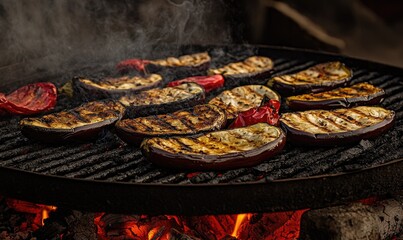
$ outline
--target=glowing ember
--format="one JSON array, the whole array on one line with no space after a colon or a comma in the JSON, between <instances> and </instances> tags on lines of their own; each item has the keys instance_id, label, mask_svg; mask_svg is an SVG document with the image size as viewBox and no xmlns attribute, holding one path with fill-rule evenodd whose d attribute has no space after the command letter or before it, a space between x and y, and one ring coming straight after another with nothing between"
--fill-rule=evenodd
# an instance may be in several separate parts
<instances>
[{"instance_id":1,"label":"glowing ember","mask_svg":"<svg viewBox=\"0 0 403 240\"><path fill-rule=\"evenodd\" d=\"M57 208L54 206L38 205L43 207L42 212L42 227L44 224L45 219L49 218L49 213L55 211L56 211Z\"/></svg>"},{"instance_id":2,"label":"glowing ember","mask_svg":"<svg viewBox=\"0 0 403 240\"><path fill-rule=\"evenodd\" d=\"M299 211L257 214L220 215L200 216L188 217L190 216L183 216L163 215L159 216L103 214L96 217L95 222L98 228L99 239L104 240L122 239L118 237L124 236L128 239L153 239L158 240L181 239L237 239L241 240L246 239L263 239L267 240L276 239L297 239L299 235L301 214L306 210Z\"/></svg>"},{"instance_id":3,"label":"glowing ember","mask_svg":"<svg viewBox=\"0 0 403 240\"><path fill-rule=\"evenodd\" d=\"M362 199L357 202L359 202L366 205L372 205L381 200L382 200L382 198L377 196L372 196L374 197L365 198L367 199Z\"/></svg>"},{"instance_id":4,"label":"glowing ember","mask_svg":"<svg viewBox=\"0 0 403 240\"><path fill-rule=\"evenodd\" d=\"M157 227L156 227L152 229L148 232L148 240L156 239L155 238L158 232L159 228Z\"/></svg>"},{"instance_id":5,"label":"glowing ember","mask_svg":"<svg viewBox=\"0 0 403 240\"><path fill-rule=\"evenodd\" d=\"M200 174L202 172L194 172L193 173L189 173L185 176L189 179L190 179Z\"/></svg>"},{"instance_id":6,"label":"glowing ember","mask_svg":"<svg viewBox=\"0 0 403 240\"><path fill-rule=\"evenodd\" d=\"M86 220L93 219L97 230L98 240L104 240L140 239L149 240L194 239L241 240L248 239L280 240L295 239L299 239L301 218L305 210L271 213L249 213L243 214L221 215L189 216L163 215L158 216L97 213L94 218L93 215ZM11 199L4 198L3 202L13 211L24 213L23 218L25 222L20 222L13 226L14 230L32 232L38 230L44 224L44 220L48 218L50 213L56 210L56 207L37 204ZM367 204L376 203L379 198L375 197L358 201ZM65 232L54 232L58 237L62 236ZM52 223L52 219L46 221L45 227Z\"/></svg>"},{"instance_id":7,"label":"glowing ember","mask_svg":"<svg viewBox=\"0 0 403 240\"><path fill-rule=\"evenodd\" d=\"M300 210L294 212L289 220L286 221L282 226L277 229L264 240L280 240L297 239L299 238L300 228L300 223L302 214L308 210Z\"/></svg>"},{"instance_id":8,"label":"glowing ember","mask_svg":"<svg viewBox=\"0 0 403 240\"><path fill-rule=\"evenodd\" d=\"M249 216L250 219L250 214L238 214L234 228L233 232L232 232L231 236L238 238L239 236L239 230L241 225L246 218L247 217Z\"/></svg>"},{"instance_id":9,"label":"glowing ember","mask_svg":"<svg viewBox=\"0 0 403 240\"><path fill-rule=\"evenodd\" d=\"M56 207L39 204L36 204L24 201L12 199L7 199L7 205L11 208L15 209L17 211L22 213L33 214L34 218L34 219L31 225L32 229L36 230L37 229L44 224L44 220L49 217L49 213L56 210Z\"/></svg>"},{"instance_id":10,"label":"glowing ember","mask_svg":"<svg viewBox=\"0 0 403 240\"><path fill-rule=\"evenodd\" d=\"M251 213L232 215L185 216L165 215L157 216L110 214L102 213L96 214L94 221L97 228L98 239L103 240L140 239L159 240L182 239L259 239L271 240L274 239L297 239L299 235L301 214L306 210L291 212L267 213ZM55 211L56 207L30 203L23 201L8 199L7 203L10 207L33 216L33 221L29 223L34 231L44 225L44 221L49 217L50 212Z\"/></svg>"},{"instance_id":11,"label":"glowing ember","mask_svg":"<svg viewBox=\"0 0 403 240\"><path fill-rule=\"evenodd\" d=\"M228 239L232 238L241 240L246 239L260 239L271 240L278 239L282 240L291 239L297 239L299 236L301 215L307 210L301 210L297 211L272 213L258 213L254 214L250 213L234 215L221 215L199 216L190 217L186 216L164 215L159 216L133 215L107 214L103 213L97 214L94 220L98 230L98 239L103 240L109 240L125 239L147 239L151 240L190 239L194 238L199 239ZM49 217L50 212L55 211L56 207L37 204L17 200L9 199L7 202L8 206L25 213L33 214L34 218L32 224L32 228L37 229L44 224L44 220Z\"/></svg>"}]
</instances>

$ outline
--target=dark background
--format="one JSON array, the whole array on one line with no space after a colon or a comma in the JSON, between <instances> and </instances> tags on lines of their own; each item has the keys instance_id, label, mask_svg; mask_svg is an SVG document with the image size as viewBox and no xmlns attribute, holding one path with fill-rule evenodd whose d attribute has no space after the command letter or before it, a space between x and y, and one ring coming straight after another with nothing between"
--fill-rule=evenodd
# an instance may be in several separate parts
<instances>
[{"instance_id":1,"label":"dark background","mask_svg":"<svg viewBox=\"0 0 403 240\"><path fill-rule=\"evenodd\" d=\"M129 57L143 57L152 56L156 51L155 46L163 43L178 44L225 44L240 43L263 44L294 47L334 52L403 67L403 8L400 0L346 0L332 1L310 0L231 0L227 1L185 0L117 0L113 1L101 0L38 0L34 1L12 0L2 0L0 4L0 67L24 63L31 64L35 63L49 69L58 69L71 62L95 61L100 59L119 60Z\"/></svg>"},{"instance_id":2,"label":"dark background","mask_svg":"<svg viewBox=\"0 0 403 240\"><path fill-rule=\"evenodd\" d=\"M246 27L246 35L251 42L275 45L281 45L313 49L338 52L344 54L403 67L403 2L398 0L379 1L375 0L343 0L331 1L309 0L294 0L272 1L264 0L260 1L252 1L251 5L256 4L255 9L264 8L263 13L258 13L252 9L248 11L249 23L255 23ZM260 14L264 15L261 26L258 19Z\"/></svg>"}]
</instances>

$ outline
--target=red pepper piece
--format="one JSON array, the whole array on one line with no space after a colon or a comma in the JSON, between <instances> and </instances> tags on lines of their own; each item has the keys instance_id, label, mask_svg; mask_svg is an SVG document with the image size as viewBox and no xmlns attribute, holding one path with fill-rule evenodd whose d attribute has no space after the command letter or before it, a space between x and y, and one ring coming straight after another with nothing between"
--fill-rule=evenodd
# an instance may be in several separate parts
<instances>
[{"instance_id":1,"label":"red pepper piece","mask_svg":"<svg viewBox=\"0 0 403 240\"><path fill-rule=\"evenodd\" d=\"M278 125L279 117L280 102L276 100L272 99L266 103L259 107L250 109L246 111L239 113L237 117L234 121L228 128L236 128L243 127L251 125L258 123L265 122L271 125L276 126Z\"/></svg>"},{"instance_id":2,"label":"red pepper piece","mask_svg":"<svg viewBox=\"0 0 403 240\"><path fill-rule=\"evenodd\" d=\"M198 76L190 77L183 79L171 82L168 85L168 87L178 86L179 85L186 82L193 82L198 84L204 88L206 93L209 92L214 89L220 88L224 86L224 79L222 75L214 75L210 76Z\"/></svg>"},{"instance_id":3,"label":"red pepper piece","mask_svg":"<svg viewBox=\"0 0 403 240\"><path fill-rule=\"evenodd\" d=\"M6 115L7 113L7 111L3 109L2 108L1 106L5 103L7 102L6 95L2 93L0 93L0 116Z\"/></svg>"},{"instance_id":4,"label":"red pepper piece","mask_svg":"<svg viewBox=\"0 0 403 240\"><path fill-rule=\"evenodd\" d=\"M0 111L5 112L12 113L10 114L29 115L34 114L51 109L55 106L57 97L57 90L54 84L46 82L41 82L27 85L20 88L16 90L7 96L1 93L0 94Z\"/></svg>"},{"instance_id":5,"label":"red pepper piece","mask_svg":"<svg viewBox=\"0 0 403 240\"><path fill-rule=\"evenodd\" d=\"M117 64L116 68L120 71L127 71L133 69L134 69L141 72L145 72L145 66L151 62L148 60L141 59L137 59L133 58L135 59L127 59L122 61Z\"/></svg>"}]
</instances>

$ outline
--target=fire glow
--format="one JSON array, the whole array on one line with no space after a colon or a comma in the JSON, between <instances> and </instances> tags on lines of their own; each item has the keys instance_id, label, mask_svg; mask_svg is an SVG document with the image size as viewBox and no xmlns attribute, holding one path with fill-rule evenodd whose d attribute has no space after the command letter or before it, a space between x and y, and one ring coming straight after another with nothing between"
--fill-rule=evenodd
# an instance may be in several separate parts
<instances>
[{"instance_id":1,"label":"fire glow","mask_svg":"<svg viewBox=\"0 0 403 240\"><path fill-rule=\"evenodd\" d=\"M231 235L232 236L236 238L240 237L239 236L239 229L240 225L244 222L245 218L250 218L251 214L238 214L235 225L234 230Z\"/></svg>"},{"instance_id":2,"label":"fire glow","mask_svg":"<svg viewBox=\"0 0 403 240\"><path fill-rule=\"evenodd\" d=\"M73 220L71 227L66 221L59 232L53 232L59 239L63 240L66 234L75 229L74 222L80 225L84 223L81 219L85 219L85 222L89 223L85 231L90 231L92 235L90 239L109 240L129 239L142 240L165 240L182 239L197 240L201 239L230 240L256 239L273 240L278 239L283 240L299 238L300 234L301 217L306 210L270 213L251 213L220 215L190 216L168 215L151 216L147 215L130 215L106 213L79 213L75 212L74 216L89 216ZM12 220L18 225L12 225L11 229L17 229L19 234L26 236L38 236L37 234L43 234L53 228L56 222L61 223L60 210L55 207L6 198L3 200L10 212L4 215L19 213L18 221ZM377 203L382 202L382 198L376 197L372 197L356 201L357 204L375 206L374 211ZM66 215L64 219L75 219L70 215ZM0 232L0 238L8 235ZM41 235L38 239L46 239ZM392 232L387 236L394 236ZM52 211L60 211L53 214ZM385 214L390 213L388 209Z\"/></svg>"},{"instance_id":3,"label":"fire glow","mask_svg":"<svg viewBox=\"0 0 403 240\"><path fill-rule=\"evenodd\" d=\"M159 216L133 215L100 214L95 219L95 224L98 229L98 236L100 240L112 239L121 239L120 236L125 236L125 239L165 240L176 239L242 239L297 239L299 235L301 214L306 210L300 210L294 212L266 213L262 214L254 213L223 215L193 216L194 217L184 216L163 215Z\"/></svg>"},{"instance_id":4,"label":"fire glow","mask_svg":"<svg viewBox=\"0 0 403 240\"><path fill-rule=\"evenodd\" d=\"M95 214L94 223L97 229L98 239L103 240L132 239L157 240L186 239L215 239L219 240L230 239L264 239L268 240L275 239L297 239L299 235L301 214L306 210L299 210L299 211L272 213L251 213L224 215L190 216L161 215L159 216L137 215L130 215L99 213ZM57 207L37 204L11 199L7 199L7 205L19 212L29 215L31 220L26 222L24 226L35 231L39 229L45 224L44 220L48 218L52 211L56 211ZM63 233L58 235L62 237Z\"/></svg>"},{"instance_id":5,"label":"fire glow","mask_svg":"<svg viewBox=\"0 0 403 240\"><path fill-rule=\"evenodd\" d=\"M40 204L36 204L24 201L12 199L8 199L7 202L7 206L19 212L29 214L33 216L33 220L32 220L31 224L27 224L31 229L36 230L45 224L44 223L45 219L49 218L50 211L51 212L56 211L57 208L55 206L51 206Z\"/></svg>"}]
</instances>

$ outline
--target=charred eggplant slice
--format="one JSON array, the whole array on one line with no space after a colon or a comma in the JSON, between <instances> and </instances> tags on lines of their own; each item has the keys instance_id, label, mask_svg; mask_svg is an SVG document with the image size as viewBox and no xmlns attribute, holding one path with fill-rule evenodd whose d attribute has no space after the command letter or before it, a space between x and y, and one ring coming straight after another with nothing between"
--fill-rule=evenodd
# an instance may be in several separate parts
<instances>
[{"instance_id":1,"label":"charred eggplant slice","mask_svg":"<svg viewBox=\"0 0 403 240\"><path fill-rule=\"evenodd\" d=\"M231 63L222 67L214 69L209 69L208 72L209 75L215 75L219 74L224 76L225 80L225 85L231 87L248 84L254 84L258 83L258 80L265 79L270 77L273 66L273 62L270 58L261 56L252 56L240 62Z\"/></svg>"},{"instance_id":2,"label":"charred eggplant slice","mask_svg":"<svg viewBox=\"0 0 403 240\"><path fill-rule=\"evenodd\" d=\"M340 88L329 91L318 93L313 93L294 96L288 97L286 101L287 105L292 109L297 110L320 109L328 109L344 107L350 107L360 105L375 105L379 103L383 100L385 93L383 89L379 88L367 83L361 83L350 86L351 87Z\"/></svg>"},{"instance_id":3,"label":"charred eggplant slice","mask_svg":"<svg viewBox=\"0 0 403 240\"><path fill-rule=\"evenodd\" d=\"M352 76L352 70L346 67L343 63L339 62L328 62L326 63L319 64L302 71L292 74L273 77L268 83L268 85L282 94L286 95L290 95L306 93L314 93L321 92L333 89L347 84L351 80Z\"/></svg>"},{"instance_id":4,"label":"charred eggplant slice","mask_svg":"<svg viewBox=\"0 0 403 240\"><path fill-rule=\"evenodd\" d=\"M137 94L122 97L118 100L126 107L126 113L129 118L134 118L147 116L172 112L182 109L189 108L196 105L204 103L205 99L205 93L203 87L194 83L186 83L173 87L168 87L160 89L153 89L141 92Z\"/></svg>"},{"instance_id":5,"label":"charred eggplant slice","mask_svg":"<svg viewBox=\"0 0 403 240\"><path fill-rule=\"evenodd\" d=\"M198 67L203 66L207 63L210 63L211 59L208 53L207 52L203 52L201 53L197 53L188 55L184 55L177 58L173 57L169 57L164 59L150 60L149 65L153 65L161 67L193 67L191 68Z\"/></svg>"},{"instance_id":6,"label":"charred eggplant slice","mask_svg":"<svg viewBox=\"0 0 403 240\"><path fill-rule=\"evenodd\" d=\"M143 76L129 76L129 75L118 77L112 78L107 78L99 80L92 80L87 78L81 77L74 77L72 82L73 86L73 91L81 97L85 99L94 100L102 99L107 98L117 98L123 95L137 93L137 92L157 87L162 84L162 77L157 74L153 74L142 77Z\"/></svg>"},{"instance_id":7,"label":"charred eggplant slice","mask_svg":"<svg viewBox=\"0 0 403 240\"><path fill-rule=\"evenodd\" d=\"M219 130L226 124L226 116L224 110L216 106L207 104L205 105L198 105L190 109L177 111L173 113L161 115L156 115L131 119L125 119L120 121L115 125L117 134L121 139L130 144L139 145L144 138L183 135L190 135L199 133Z\"/></svg>"},{"instance_id":8,"label":"charred eggplant slice","mask_svg":"<svg viewBox=\"0 0 403 240\"><path fill-rule=\"evenodd\" d=\"M110 100L106 101L100 101L90 102L73 109L47 115L37 118L25 118L20 121L20 126L22 134L31 139L34 139L39 141L52 143L55 142L65 142L94 140L100 136L108 126L112 125L122 117L124 113L124 108L120 103Z\"/></svg>"},{"instance_id":9,"label":"charred eggplant slice","mask_svg":"<svg viewBox=\"0 0 403 240\"><path fill-rule=\"evenodd\" d=\"M330 146L347 144L357 142L363 139L373 138L382 134L392 127L395 116L394 112L380 107L360 106L349 109L323 110L311 110L302 112L288 113L284 113L280 120L283 127L287 133L287 137L289 141L299 145L322 146Z\"/></svg>"},{"instance_id":10,"label":"charred eggplant slice","mask_svg":"<svg viewBox=\"0 0 403 240\"><path fill-rule=\"evenodd\" d=\"M211 58L207 52L202 52L193 54L185 55L178 57L171 57L160 59L153 60L135 59L128 59L121 62L116 67L122 72L127 72L133 69L142 72L154 73L165 72L173 73L177 79L182 78L189 76L204 75L210 65Z\"/></svg>"},{"instance_id":11,"label":"charred eggplant slice","mask_svg":"<svg viewBox=\"0 0 403 240\"><path fill-rule=\"evenodd\" d=\"M280 128L272 126L266 123L259 123L250 126L228 130L206 133L199 135L186 137L154 138L147 139L142 142L142 151L144 156L150 161L159 166L168 168L192 170L224 170L237 168L254 166L268 159L281 151L284 147L286 138L284 133Z\"/></svg>"},{"instance_id":12,"label":"charred eggplant slice","mask_svg":"<svg viewBox=\"0 0 403 240\"><path fill-rule=\"evenodd\" d=\"M230 90L223 91L222 93L210 100L209 104L212 104L218 106L226 111L227 119L229 121L233 120L237 117L238 113L251 109L260 105L262 101L265 96L270 99L274 99L280 101L280 96L268 87L261 85L247 85L234 88Z\"/></svg>"}]
</instances>

